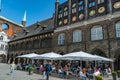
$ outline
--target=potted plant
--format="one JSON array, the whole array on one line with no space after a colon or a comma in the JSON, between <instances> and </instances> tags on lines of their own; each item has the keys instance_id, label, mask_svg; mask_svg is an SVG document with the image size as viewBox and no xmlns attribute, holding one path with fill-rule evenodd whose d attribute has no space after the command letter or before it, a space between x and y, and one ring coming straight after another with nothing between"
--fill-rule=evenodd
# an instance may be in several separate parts
<instances>
[{"instance_id":1,"label":"potted plant","mask_svg":"<svg viewBox=\"0 0 120 80\"><path fill-rule=\"evenodd\" d=\"M117 70L117 73L119 79L120 77L120 70Z\"/></svg>"},{"instance_id":2,"label":"potted plant","mask_svg":"<svg viewBox=\"0 0 120 80\"><path fill-rule=\"evenodd\" d=\"M117 72L113 71L115 72L112 72L112 74L113 80L117 80Z\"/></svg>"},{"instance_id":3,"label":"potted plant","mask_svg":"<svg viewBox=\"0 0 120 80\"><path fill-rule=\"evenodd\" d=\"M102 76L96 76L96 80L103 80Z\"/></svg>"},{"instance_id":4,"label":"potted plant","mask_svg":"<svg viewBox=\"0 0 120 80\"><path fill-rule=\"evenodd\" d=\"M30 70L30 74L33 73L34 69L33 65L32 67L31 65L29 69Z\"/></svg>"}]
</instances>

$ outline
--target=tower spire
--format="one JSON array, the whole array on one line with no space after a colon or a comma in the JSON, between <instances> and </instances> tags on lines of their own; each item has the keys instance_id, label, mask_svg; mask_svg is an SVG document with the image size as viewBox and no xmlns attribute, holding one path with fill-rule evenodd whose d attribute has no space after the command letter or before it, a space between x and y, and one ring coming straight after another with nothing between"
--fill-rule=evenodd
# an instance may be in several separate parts
<instances>
[{"instance_id":1,"label":"tower spire","mask_svg":"<svg viewBox=\"0 0 120 80\"><path fill-rule=\"evenodd\" d=\"M59 0L56 0L56 2L59 2Z\"/></svg>"},{"instance_id":2,"label":"tower spire","mask_svg":"<svg viewBox=\"0 0 120 80\"><path fill-rule=\"evenodd\" d=\"M26 21L26 10L23 17L23 20L21 21Z\"/></svg>"},{"instance_id":3,"label":"tower spire","mask_svg":"<svg viewBox=\"0 0 120 80\"><path fill-rule=\"evenodd\" d=\"M25 11L22 22L22 24L25 28L26 24L26 11Z\"/></svg>"}]
</instances>

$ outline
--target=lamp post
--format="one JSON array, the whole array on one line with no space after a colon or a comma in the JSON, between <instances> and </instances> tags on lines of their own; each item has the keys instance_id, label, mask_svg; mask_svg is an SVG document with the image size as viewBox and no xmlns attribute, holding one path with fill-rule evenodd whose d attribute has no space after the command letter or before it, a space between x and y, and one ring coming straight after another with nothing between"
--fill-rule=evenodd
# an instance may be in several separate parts
<instances>
[{"instance_id":1,"label":"lamp post","mask_svg":"<svg viewBox=\"0 0 120 80\"><path fill-rule=\"evenodd\" d=\"M108 46L108 50L109 58L111 58L111 51L110 38L110 34L109 27L111 24L111 20L113 17L111 13L110 15L108 15L109 24L108 22L107 24L107 28L106 26L107 34ZM109 63L111 66L113 71L114 71L114 62L111 63L111 65L110 62Z\"/></svg>"},{"instance_id":2,"label":"lamp post","mask_svg":"<svg viewBox=\"0 0 120 80\"><path fill-rule=\"evenodd\" d=\"M66 52L69 53L69 49L68 51L69 47L68 49L69 45L69 43L70 39L69 41L70 34L70 30L68 25L66 29L68 29L65 31L67 31L66 35L67 33L67 39L68 41L66 43ZM65 39L65 41L66 41L66 40Z\"/></svg>"},{"instance_id":3,"label":"lamp post","mask_svg":"<svg viewBox=\"0 0 120 80\"><path fill-rule=\"evenodd\" d=\"M87 51L86 48L87 41L86 36L87 38L86 34L87 32L86 31L87 27L86 29L88 23L87 22L86 20L84 23L85 27L84 38L84 47L85 51Z\"/></svg>"}]
</instances>

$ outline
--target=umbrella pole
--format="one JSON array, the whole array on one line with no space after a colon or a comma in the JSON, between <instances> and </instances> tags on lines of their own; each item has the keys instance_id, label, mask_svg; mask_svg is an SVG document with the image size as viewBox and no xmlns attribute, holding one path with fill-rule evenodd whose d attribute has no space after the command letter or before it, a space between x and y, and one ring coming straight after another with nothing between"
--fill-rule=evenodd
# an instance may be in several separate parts
<instances>
[{"instance_id":1,"label":"umbrella pole","mask_svg":"<svg viewBox=\"0 0 120 80\"><path fill-rule=\"evenodd\" d=\"M95 68L96 66L96 59L95 61Z\"/></svg>"},{"instance_id":2,"label":"umbrella pole","mask_svg":"<svg viewBox=\"0 0 120 80\"><path fill-rule=\"evenodd\" d=\"M81 59L80 63L81 69L82 67L82 61Z\"/></svg>"},{"instance_id":3,"label":"umbrella pole","mask_svg":"<svg viewBox=\"0 0 120 80\"><path fill-rule=\"evenodd\" d=\"M32 59L32 64L34 64L34 59Z\"/></svg>"}]
</instances>

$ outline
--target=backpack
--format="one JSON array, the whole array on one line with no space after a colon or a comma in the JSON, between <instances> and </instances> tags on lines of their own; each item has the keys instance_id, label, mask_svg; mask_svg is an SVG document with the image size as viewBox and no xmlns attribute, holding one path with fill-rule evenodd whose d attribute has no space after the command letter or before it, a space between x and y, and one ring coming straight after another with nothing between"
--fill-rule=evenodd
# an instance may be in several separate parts
<instances>
[{"instance_id":1,"label":"backpack","mask_svg":"<svg viewBox=\"0 0 120 80\"><path fill-rule=\"evenodd\" d=\"M50 64L46 64L45 70L48 72L52 71L52 68Z\"/></svg>"}]
</instances>

